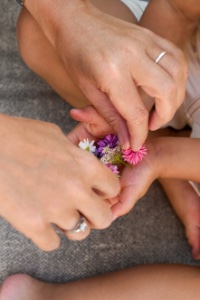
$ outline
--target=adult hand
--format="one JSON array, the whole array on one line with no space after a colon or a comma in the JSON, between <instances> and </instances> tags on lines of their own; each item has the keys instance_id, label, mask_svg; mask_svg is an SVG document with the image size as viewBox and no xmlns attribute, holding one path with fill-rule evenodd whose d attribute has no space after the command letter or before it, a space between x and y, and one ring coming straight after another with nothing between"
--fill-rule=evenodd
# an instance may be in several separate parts
<instances>
[{"instance_id":1,"label":"adult hand","mask_svg":"<svg viewBox=\"0 0 200 300\"><path fill-rule=\"evenodd\" d=\"M147 154L141 162L132 168L127 166L120 170L121 176L120 180L121 186L121 191L117 196L109 200L109 205L112 206L113 217L114 219L129 212L133 208L135 204L147 191L153 181L158 178L171 178L185 180L191 180L195 182L199 182L199 164L197 163L199 158L200 140L186 137L157 137L152 139L148 139L145 145L147 149ZM106 135L113 132L111 128L94 109L94 108L90 106L82 110L73 109L71 112L72 117L79 121L83 121L68 135L72 142L78 144L79 141L87 137L92 140Z\"/></svg>"},{"instance_id":2,"label":"adult hand","mask_svg":"<svg viewBox=\"0 0 200 300\"><path fill-rule=\"evenodd\" d=\"M0 215L8 221L18 230L33 241L39 247L44 250L48 251L56 249L59 245L59 237L52 226L54 224L63 231L71 239L83 239L89 234L90 228L94 228L101 229L109 226L112 221L112 213L105 200L118 194L120 189L119 180L111 171L96 159L96 157L72 144L57 126L49 123L0 115L1 123L0 136L1 136L0 159ZM68 234L68 230L73 229L79 220L80 214L86 217L89 226L85 233Z\"/></svg>"},{"instance_id":3,"label":"adult hand","mask_svg":"<svg viewBox=\"0 0 200 300\"><path fill-rule=\"evenodd\" d=\"M24 4L37 21L61 58L66 69L71 76L73 80L83 93L119 135L120 143L127 149L131 144L132 150L137 150L147 137L148 127L153 131L168 122L172 117L184 98L187 72L186 64L182 52L171 43L148 30L123 21L108 15L95 8L89 1L74 0L68 1L61 0L57 1L34 1L26 0ZM139 86L150 96L154 98L155 104L155 109L150 116L137 90ZM157 65L154 61L164 49L167 53Z\"/></svg>"},{"instance_id":4,"label":"adult hand","mask_svg":"<svg viewBox=\"0 0 200 300\"><path fill-rule=\"evenodd\" d=\"M157 154L157 148L159 147L159 143L160 142L156 143L157 139L153 139L147 143L148 155L144 158L142 162L132 168L128 166L123 168L121 175L120 181L121 185L121 192L115 197L107 199L111 207L112 205L113 218L118 217L127 213L132 209L134 205L146 192L154 180L159 177L160 172L160 168L159 161ZM78 144L81 139L87 138L91 140L102 137L108 134L113 133L111 128L97 112L91 105L83 109L75 109L71 110L71 116L76 120L81 122L75 127L73 131L68 134L68 138L75 144Z\"/></svg>"}]
</instances>

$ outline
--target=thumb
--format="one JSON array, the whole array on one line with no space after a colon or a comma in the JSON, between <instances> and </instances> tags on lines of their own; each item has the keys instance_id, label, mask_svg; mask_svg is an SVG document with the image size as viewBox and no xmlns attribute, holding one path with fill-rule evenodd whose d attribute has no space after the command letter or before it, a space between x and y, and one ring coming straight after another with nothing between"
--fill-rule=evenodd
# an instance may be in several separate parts
<instances>
[{"instance_id":1,"label":"thumb","mask_svg":"<svg viewBox=\"0 0 200 300\"><path fill-rule=\"evenodd\" d=\"M151 172L148 169L142 161L140 164L134 167L134 169L127 167L124 169L121 180L121 185L122 187L121 192L119 196L119 201L112 206L112 211L114 219L115 219L120 216L124 215L130 212L130 211L141 197L145 195L155 178L153 177Z\"/></svg>"}]
</instances>

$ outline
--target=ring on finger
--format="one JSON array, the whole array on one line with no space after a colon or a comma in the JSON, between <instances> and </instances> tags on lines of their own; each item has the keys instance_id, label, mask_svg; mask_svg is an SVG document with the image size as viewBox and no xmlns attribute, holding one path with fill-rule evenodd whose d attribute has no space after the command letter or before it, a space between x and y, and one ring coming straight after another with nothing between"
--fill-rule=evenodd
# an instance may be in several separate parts
<instances>
[{"instance_id":1,"label":"ring on finger","mask_svg":"<svg viewBox=\"0 0 200 300\"><path fill-rule=\"evenodd\" d=\"M80 218L78 222L74 228L70 230L67 230L68 235L69 234L73 234L76 233L85 232L87 230L88 226L88 224L85 217L81 216L80 217Z\"/></svg>"},{"instance_id":2,"label":"ring on finger","mask_svg":"<svg viewBox=\"0 0 200 300\"><path fill-rule=\"evenodd\" d=\"M162 51L157 57L154 62L157 64L158 64L160 60L164 57L165 54L167 54L167 51Z\"/></svg>"}]
</instances>

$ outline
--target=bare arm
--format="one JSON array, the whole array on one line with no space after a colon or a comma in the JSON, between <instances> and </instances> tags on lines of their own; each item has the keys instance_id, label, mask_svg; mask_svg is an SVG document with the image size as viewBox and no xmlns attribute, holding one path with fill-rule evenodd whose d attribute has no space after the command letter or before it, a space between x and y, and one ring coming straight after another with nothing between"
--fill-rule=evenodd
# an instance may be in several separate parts
<instances>
[{"instance_id":1,"label":"bare arm","mask_svg":"<svg viewBox=\"0 0 200 300\"><path fill-rule=\"evenodd\" d=\"M185 0L151 0L145 12L144 13L140 22L140 25L145 27L151 30L161 36L171 41L177 45L182 48L188 39L194 31L199 21L200 17L200 2L197 0L193 0L189 1Z\"/></svg>"},{"instance_id":2,"label":"bare arm","mask_svg":"<svg viewBox=\"0 0 200 300\"><path fill-rule=\"evenodd\" d=\"M158 178L170 178L197 181L195 182L200 182L200 155L199 157L200 149L200 139L166 137L150 139L146 144L148 150L148 154L142 162L132 169L130 168L125 168L122 175L121 180L122 191L118 200L119 202L112 207L114 216L119 216L125 214L132 209L136 202L146 193L152 182Z\"/></svg>"},{"instance_id":3,"label":"bare arm","mask_svg":"<svg viewBox=\"0 0 200 300\"><path fill-rule=\"evenodd\" d=\"M13 225L19 231L29 238L42 249L48 251L56 249L59 245L60 239L56 232L52 226L54 224L65 232L66 236L71 239L82 239L86 237L90 231L89 227L104 228L112 223L112 214L108 206L104 200L110 196L118 194L120 187L117 177L106 167L101 163L92 155L73 145L66 137L59 127L53 124L24 118L11 117L0 114L0 139L1 143L0 152L0 215ZM86 217L88 222L89 226L85 232L70 234L67 231L71 229L77 224L80 217L80 213Z\"/></svg>"},{"instance_id":4,"label":"bare arm","mask_svg":"<svg viewBox=\"0 0 200 300\"><path fill-rule=\"evenodd\" d=\"M191 180L195 181L200 182L200 140L198 139L169 137L157 138L159 139L152 140L151 145L154 143L153 148L154 146L155 152L153 161L157 167L157 173L156 177L167 178L171 178Z\"/></svg>"},{"instance_id":5,"label":"bare arm","mask_svg":"<svg viewBox=\"0 0 200 300\"><path fill-rule=\"evenodd\" d=\"M182 52L171 43L146 29L111 16L94 7L89 0L54 0L25 0L25 6L39 25L59 56L66 71L70 72L70 76L86 98L98 111L119 135L120 142L127 148L131 146L134 150L138 150L147 137L148 129L155 130L169 121L183 100L187 73L187 67ZM138 91L138 85L155 100L155 109L149 125L149 114ZM154 63L155 57L164 49L170 53L165 60L165 69L160 65Z\"/></svg>"},{"instance_id":6,"label":"bare arm","mask_svg":"<svg viewBox=\"0 0 200 300\"><path fill-rule=\"evenodd\" d=\"M127 213L134 205L146 192L154 180L158 178L169 178L189 180L200 182L200 139L192 139L188 137L158 137L147 140L146 145L148 152L143 161L136 165L133 169L129 167L125 167L122 173L121 180L121 192L118 198L118 203L113 206L113 212L115 216L118 216ZM71 112L72 117L78 121L81 121L77 127L67 136L74 144L78 144L79 141L86 137L90 139L111 133L111 129L107 123L102 119L92 106L90 106L82 110L73 109Z\"/></svg>"}]
</instances>

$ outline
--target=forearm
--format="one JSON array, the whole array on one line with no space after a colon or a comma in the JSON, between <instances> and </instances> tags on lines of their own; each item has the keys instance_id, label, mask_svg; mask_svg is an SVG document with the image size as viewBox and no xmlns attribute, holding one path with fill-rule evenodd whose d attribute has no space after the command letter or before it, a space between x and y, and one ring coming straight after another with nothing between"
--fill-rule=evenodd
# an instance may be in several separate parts
<instances>
[{"instance_id":1,"label":"forearm","mask_svg":"<svg viewBox=\"0 0 200 300\"><path fill-rule=\"evenodd\" d=\"M75 18L78 18L79 11L85 6L86 6L89 1L87 0L55 0L57 1L51 0L24 0L24 6L34 18L41 28L51 43L55 46L56 40L56 36L63 18L65 17L65 26L69 25L69 31L73 22L71 21Z\"/></svg>"},{"instance_id":2,"label":"forearm","mask_svg":"<svg viewBox=\"0 0 200 300\"><path fill-rule=\"evenodd\" d=\"M162 138L158 138L151 141L154 151L155 151L154 156L154 162L158 171L157 176L163 178L172 178L179 179L192 180L200 183L200 139L182 138L172 138L164 137Z\"/></svg>"},{"instance_id":3,"label":"forearm","mask_svg":"<svg viewBox=\"0 0 200 300\"><path fill-rule=\"evenodd\" d=\"M195 30L197 25L199 21L200 11L200 5L198 0L186 1L188 0L151 0L140 21L140 25L147 28L151 30L157 34L169 40L181 48L183 48L188 39L190 38Z\"/></svg>"}]
</instances>

